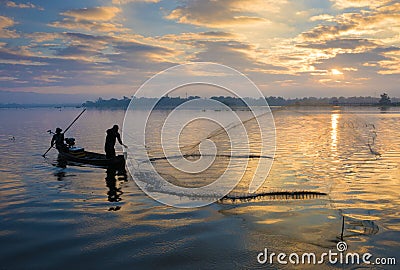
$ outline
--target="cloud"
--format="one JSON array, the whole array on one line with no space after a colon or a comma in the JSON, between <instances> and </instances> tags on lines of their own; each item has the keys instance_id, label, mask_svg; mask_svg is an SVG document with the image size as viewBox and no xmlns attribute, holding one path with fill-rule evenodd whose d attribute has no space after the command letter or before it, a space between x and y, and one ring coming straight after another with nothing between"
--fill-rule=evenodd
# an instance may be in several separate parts
<instances>
[{"instance_id":1,"label":"cloud","mask_svg":"<svg viewBox=\"0 0 400 270\"><path fill-rule=\"evenodd\" d=\"M377 63L383 61L389 60L388 58L381 54L378 49L375 49L360 53L346 53L338 54L331 58L321 60L317 63L315 63L315 69L321 71L326 71L318 74L313 74L317 83L339 86L344 85L348 87L352 86L365 87L368 80L368 89L376 87L383 83L384 79L380 83L380 77L376 76L383 68L379 65L365 65L365 63Z\"/></svg>"},{"instance_id":2,"label":"cloud","mask_svg":"<svg viewBox=\"0 0 400 270\"><path fill-rule=\"evenodd\" d=\"M7 28L11 27L15 25L15 21L12 19L8 17L2 16L0 16L0 38L9 38L13 39L14 38L18 38L20 35L14 30L8 30Z\"/></svg>"},{"instance_id":3,"label":"cloud","mask_svg":"<svg viewBox=\"0 0 400 270\"><path fill-rule=\"evenodd\" d=\"M114 33L122 32L124 31L128 31L129 29L124 28L122 24L116 23L85 21L74 21L69 19L65 19L62 21L57 21L50 24L48 25L53 27L66 29L73 30L81 30L89 32Z\"/></svg>"},{"instance_id":4,"label":"cloud","mask_svg":"<svg viewBox=\"0 0 400 270\"><path fill-rule=\"evenodd\" d=\"M333 2L333 7L334 7L338 9L357 8L366 7L375 8L389 3L393 1L391 0L372 0L374 1L368 0L331 0L329 1Z\"/></svg>"},{"instance_id":5,"label":"cloud","mask_svg":"<svg viewBox=\"0 0 400 270\"><path fill-rule=\"evenodd\" d=\"M103 64L129 67L129 62L135 66L141 61L149 62L153 61L158 62L164 58L172 57L177 53L173 50L159 45L153 45L140 42L135 39L135 35L110 36L106 35L94 35L79 33L70 33L66 32L51 36L38 34L38 41L47 42L52 41L51 37L58 41L58 44L49 44L49 50L53 51L54 58L71 59L78 61L84 61L98 65ZM37 44L37 46L42 48L43 44Z\"/></svg>"},{"instance_id":6,"label":"cloud","mask_svg":"<svg viewBox=\"0 0 400 270\"><path fill-rule=\"evenodd\" d=\"M34 32L36 33L31 33L23 35L27 38L30 38L32 41L41 43L39 42L51 41L60 38L62 38L63 33L51 32Z\"/></svg>"},{"instance_id":7,"label":"cloud","mask_svg":"<svg viewBox=\"0 0 400 270\"><path fill-rule=\"evenodd\" d=\"M349 23L349 24L327 25L319 25L313 28L312 30L304 32L300 35L306 40L313 40L328 39L335 38L335 37L340 35L343 33L352 29L356 26L355 23Z\"/></svg>"},{"instance_id":8,"label":"cloud","mask_svg":"<svg viewBox=\"0 0 400 270\"><path fill-rule=\"evenodd\" d=\"M40 62L36 62L29 60L18 60L16 59L12 60L4 59L0 59L0 64L17 65L35 66L40 66L47 65L46 63Z\"/></svg>"},{"instance_id":9,"label":"cloud","mask_svg":"<svg viewBox=\"0 0 400 270\"><path fill-rule=\"evenodd\" d=\"M246 41L242 35L229 32L219 31L208 31L204 32L188 32L177 34L168 34L157 38L158 44L164 44L170 48L181 48L181 59L184 61L208 61L217 62L245 69L247 63L249 68L261 68L257 63L257 53L263 53L258 51L257 47Z\"/></svg>"},{"instance_id":10,"label":"cloud","mask_svg":"<svg viewBox=\"0 0 400 270\"><path fill-rule=\"evenodd\" d=\"M77 65L82 66L81 74L87 74L86 83L97 80L107 83L133 80L129 75L149 74L151 70L159 70L179 62L194 61L211 61L226 64L253 76L262 85L272 85L275 80L288 87L309 83L324 84L332 83L336 85L342 80L327 78L334 75L332 70L338 70L346 80L346 84L362 84L365 73L372 77L374 73L395 74L398 68L395 62L398 58L394 52L386 52L375 50L390 43L398 44L396 33L398 16L395 12L398 6L380 6L373 10L353 11L335 15L328 14L326 10L316 9L301 12L301 6L289 7L287 2L282 1L271 10L266 11L269 1L260 1L250 2L241 0L203 1L194 0L174 9L167 15L167 19L207 28L201 32L185 32L145 37L133 34L121 24L116 22L116 16L120 11L114 10L107 21L100 18L108 17L92 7L89 16L83 15L87 9L78 9L61 13L66 18L51 25L68 29L83 30L83 33L65 33L62 46L53 46L49 35L37 35L36 40L47 43L55 58L72 61ZM289 23L298 23L300 19L303 25L294 27L289 32L293 36L272 38L267 35L272 28L285 20ZM278 11L285 7L286 16ZM383 39L375 39L376 35L381 35ZM365 63L377 65L367 67ZM388 30L389 21L392 27Z\"/></svg>"},{"instance_id":11,"label":"cloud","mask_svg":"<svg viewBox=\"0 0 400 270\"><path fill-rule=\"evenodd\" d=\"M327 14L320 14L322 15L312 16L310 19L310 21L332 21L334 18L334 16Z\"/></svg>"},{"instance_id":12,"label":"cloud","mask_svg":"<svg viewBox=\"0 0 400 270\"><path fill-rule=\"evenodd\" d=\"M264 8L268 5L276 9L276 5L267 4L269 1L256 0L252 2L241 0L222 0L218 1L210 0L196 0L185 3L187 4L173 10L170 14L166 16L167 19L174 20L180 23L189 24L214 28L237 25L235 26L249 25L268 22L267 19L259 15L257 11Z\"/></svg>"},{"instance_id":13,"label":"cloud","mask_svg":"<svg viewBox=\"0 0 400 270\"><path fill-rule=\"evenodd\" d=\"M400 3L398 2L396 3L392 3L394 4L384 6L380 6L377 10L381 11L382 12L400 12Z\"/></svg>"},{"instance_id":14,"label":"cloud","mask_svg":"<svg viewBox=\"0 0 400 270\"><path fill-rule=\"evenodd\" d=\"M280 74L282 71L287 72L286 68L284 67L263 61L264 59L258 56L263 53L257 50L253 45L242 42L231 40L221 40L217 41L213 40L205 40L201 41L196 41L195 43L197 50L192 61L204 61L215 62L227 65L242 71L260 75L261 74Z\"/></svg>"},{"instance_id":15,"label":"cloud","mask_svg":"<svg viewBox=\"0 0 400 270\"><path fill-rule=\"evenodd\" d=\"M399 64L400 58L398 54L398 49L400 46L400 37L398 34L400 31L400 3L389 3L389 1L375 1L373 5L367 5L371 9L344 13L328 19L328 21L318 25L309 30L305 31L298 37L296 46L309 49L319 52L326 55L328 59L339 59L339 55L363 55L365 58L368 54L369 59L361 59L356 56L357 61L354 65L360 66L359 73L366 71L362 67L370 67L374 66L374 71L379 74L399 74L400 69ZM358 1L337 1L335 2L343 4L364 6L368 2Z\"/></svg>"},{"instance_id":16,"label":"cloud","mask_svg":"<svg viewBox=\"0 0 400 270\"><path fill-rule=\"evenodd\" d=\"M381 68L378 72L379 74L388 75L396 74L400 74L400 48L396 47L392 47L383 52L383 57L384 55L386 59L378 62Z\"/></svg>"},{"instance_id":17,"label":"cloud","mask_svg":"<svg viewBox=\"0 0 400 270\"><path fill-rule=\"evenodd\" d=\"M157 3L161 1L162 0L112 0L112 3L115 4L119 4L123 5L131 3L136 3L140 2L149 3Z\"/></svg>"},{"instance_id":18,"label":"cloud","mask_svg":"<svg viewBox=\"0 0 400 270\"><path fill-rule=\"evenodd\" d=\"M82 20L87 21L108 21L112 19L121 11L118 7L110 6L106 7L104 6L102 7L97 7L78 9L71 10L61 13L61 15L65 16L70 17L76 21Z\"/></svg>"},{"instance_id":19,"label":"cloud","mask_svg":"<svg viewBox=\"0 0 400 270\"><path fill-rule=\"evenodd\" d=\"M0 76L0 81L13 81L17 79L16 77L2 76Z\"/></svg>"},{"instance_id":20,"label":"cloud","mask_svg":"<svg viewBox=\"0 0 400 270\"><path fill-rule=\"evenodd\" d=\"M400 29L400 13L392 12L391 7L382 7L374 11L366 11L341 14L330 20L330 24L321 24L316 26L310 30L304 32L300 35L306 40L325 40L334 39L338 37L368 37L375 38L379 37L381 41L385 42L386 39L399 42L400 40L398 33Z\"/></svg>"},{"instance_id":21,"label":"cloud","mask_svg":"<svg viewBox=\"0 0 400 270\"><path fill-rule=\"evenodd\" d=\"M6 4L6 6L12 8L29 9L35 9L44 10L44 9L33 4L29 2L25 3L20 3L18 4L12 1L7 1Z\"/></svg>"},{"instance_id":22,"label":"cloud","mask_svg":"<svg viewBox=\"0 0 400 270\"><path fill-rule=\"evenodd\" d=\"M331 49L342 49L343 51L347 50L351 52L360 52L376 48L380 45L368 39L354 38L336 38L336 39L325 41L319 41L311 43L303 44L297 44L296 46L298 47L316 49L322 50Z\"/></svg>"},{"instance_id":23,"label":"cloud","mask_svg":"<svg viewBox=\"0 0 400 270\"><path fill-rule=\"evenodd\" d=\"M345 68L341 68L345 71L358 71L358 69L357 68L349 67L343 67Z\"/></svg>"},{"instance_id":24,"label":"cloud","mask_svg":"<svg viewBox=\"0 0 400 270\"><path fill-rule=\"evenodd\" d=\"M113 20L117 14L122 11L117 7L110 6L106 7L98 7L78 9L71 10L61 13L61 15L66 17L61 21L56 21L48 25L54 27L67 29L74 30L83 30L89 32L97 32L108 33L125 32L130 30L123 27L123 25L114 21Z\"/></svg>"},{"instance_id":25,"label":"cloud","mask_svg":"<svg viewBox=\"0 0 400 270\"><path fill-rule=\"evenodd\" d=\"M60 91L78 86L82 89L103 85L103 90L111 92L118 83L131 90L155 73L173 65L190 61L214 61L231 66L245 73L265 90L274 91L279 95L300 90L304 92L292 92L296 97L301 93L310 94L309 89L315 89L314 93L319 94L318 90L330 87L340 88L354 86L367 89L387 83L394 89L398 84L393 83L398 76L389 75L399 74L400 20L400 3L396 1L361 1L341 0L329 1L243 0L181 0L172 2L153 0L111 0L114 5L72 9L73 5L68 3L69 9L47 11L49 16L37 21L34 28L26 28L25 21L18 19L18 32L13 30L16 23L12 17L0 16L0 36L19 39L0 42L0 58L2 87L15 87L16 83L24 87L55 87ZM161 8L165 18L144 17L145 12L158 12ZM20 16L32 10L17 10L9 8L9 12L15 12L12 16ZM31 33L31 29L39 29L41 22L43 27L40 32ZM55 21L50 21L58 13L60 17Z\"/></svg>"},{"instance_id":26,"label":"cloud","mask_svg":"<svg viewBox=\"0 0 400 270\"><path fill-rule=\"evenodd\" d=\"M11 87L14 83L23 84L30 82L30 86L61 85L65 86L78 85L90 85L102 83L106 85L123 82L128 84L135 85L143 80L137 78L145 78L152 74L168 67L174 64L174 59L179 52L156 43L148 44L136 40L137 35L96 35L62 32L64 33L38 33L26 35L34 41L27 47L16 46L10 47L5 43L1 43L0 54L0 63L2 67L1 78L17 78L11 81L4 80L3 87Z\"/></svg>"},{"instance_id":27,"label":"cloud","mask_svg":"<svg viewBox=\"0 0 400 270\"><path fill-rule=\"evenodd\" d=\"M59 82L65 78L66 77L54 75L49 74L47 75L44 74L39 76L34 77L34 80L39 81L45 83L54 83Z\"/></svg>"},{"instance_id":28,"label":"cloud","mask_svg":"<svg viewBox=\"0 0 400 270\"><path fill-rule=\"evenodd\" d=\"M240 35L222 31L209 31L205 32L186 32L178 34L167 34L156 38L160 41L175 45L184 44L196 46L196 43L200 41L210 41L233 40L237 40L241 39Z\"/></svg>"},{"instance_id":29,"label":"cloud","mask_svg":"<svg viewBox=\"0 0 400 270\"><path fill-rule=\"evenodd\" d=\"M129 41L115 39L113 47L115 49L115 53L114 53L109 56L110 60L119 65L127 67L134 67L142 65L140 64L146 65L146 63L170 63L169 59L174 57L178 52L172 49L155 45L147 44L135 41Z\"/></svg>"}]
</instances>

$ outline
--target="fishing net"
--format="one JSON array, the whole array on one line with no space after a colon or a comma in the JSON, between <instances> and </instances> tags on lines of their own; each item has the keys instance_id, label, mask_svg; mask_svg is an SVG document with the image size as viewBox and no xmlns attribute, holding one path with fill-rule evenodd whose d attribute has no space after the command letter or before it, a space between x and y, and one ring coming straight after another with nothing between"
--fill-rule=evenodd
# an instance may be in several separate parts
<instances>
[{"instance_id":1,"label":"fishing net","mask_svg":"<svg viewBox=\"0 0 400 270\"><path fill-rule=\"evenodd\" d=\"M253 131L259 129L257 118L263 117L259 115L253 116L245 111L238 112L242 119L222 127L215 123L205 120L206 116L200 120L191 122L181 130L179 137L179 155L165 156L168 143L161 146L162 125L168 116L168 112L160 111L154 111L148 120L147 130L153 135L146 138L146 148L149 158L148 160L158 173L172 184L188 188L195 188L210 184L214 181L227 169L229 161L234 159L247 164L245 172L233 190L222 198L219 202L228 203L256 200L297 199L307 199L322 198L330 194L337 179L356 171L362 164L355 161L358 157L364 160L380 158L380 154L376 143L377 135L375 124L368 117L334 108L306 108L289 106L272 109L275 119L277 135L277 150L274 156L262 155L258 150L260 146L260 138L259 133ZM243 154L232 154L229 142L228 131L233 132L240 127L244 127L249 136L250 152ZM212 165L204 171L194 174L181 171L170 165L171 160L178 163L183 160L196 163L201 157L212 161ZM254 170L258 165L261 158L274 161L271 171L266 170L262 172L266 182L255 192L249 192L249 186L254 176ZM213 147L201 149L203 143L213 141ZM159 192L173 192L158 186L153 186L154 191L159 188ZM203 196L218 197L220 194L198 194L194 196ZM223 114L223 112L210 110L209 114ZM151 184L150 176L145 177ZM207 115L207 111L199 113ZM138 172L141 164L137 164ZM198 115L197 111L192 114ZM180 196L185 194L174 194Z\"/></svg>"},{"instance_id":2,"label":"fishing net","mask_svg":"<svg viewBox=\"0 0 400 270\"><path fill-rule=\"evenodd\" d=\"M190 204L190 200L210 197L230 199L251 199L276 198L280 196L284 198L306 198L310 196L330 194L336 180L357 171L359 159L377 159L380 150L376 148L377 136L375 124L358 112L354 114L336 107L314 107L284 106L270 110L263 95L249 80L229 69L227 70L218 65L200 64L177 67L153 78L139 89L129 106L124 121L124 140L129 146L127 163L133 178L145 192L150 191L152 197L161 201L169 195L173 195L170 205L176 205L173 201ZM192 87L209 94L210 86L229 93L229 97L218 96L214 98L189 97L181 104L179 94L190 92L191 82L204 82L206 76L210 84ZM159 99L151 100L150 107L145 108L146 99L142 99L144 94L158 92Z\"/></svg>"}]
</instances>

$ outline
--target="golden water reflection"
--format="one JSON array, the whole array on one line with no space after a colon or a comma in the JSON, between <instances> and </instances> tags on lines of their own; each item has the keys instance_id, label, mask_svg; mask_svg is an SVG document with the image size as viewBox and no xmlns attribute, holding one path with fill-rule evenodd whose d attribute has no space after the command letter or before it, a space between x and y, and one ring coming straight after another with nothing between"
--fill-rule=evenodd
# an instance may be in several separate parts
<instances>
[{"instance_id":1,"label":"golden water reflection","mask_svg":"<svg viewBox=\"0 0 400 270\"><path fill-rule=\"evenodd\" d=\"M271 171L259 192L306 190L326 192L328 197L302 200L267 199L229 204L215 204L195 209L177 209L158 204L144 194L131 179L107 185L105 170L97 168L68 166L61 170L42 160L40 155L48 146L48 138L40 133L58 124L62 118L67 122L76 115L76 111L66 112L46 110L12 112L20 118L12 118L4 114L0 126L12 134L18 134L16 143L0 136L0 150L9 155L0 162L0 213L1 217L0 238L8 247L0 252L0 257L6 268L24 268L28 265L35 265L39 268L55 268L61 264L70 269L83 267L92 269L103 268L102 257L124 269L129 264L144 269L158 269L168 264L170 269L189 268L259 268L255 256L266 247L275 252L326 252L328 248L334 250L341 233L341 217L345 217L344 238L351 252L370 252L377 256L397 256L400 225L400 135L400 114L388 112L384 114L376 113L373 108L352 112L296 108L274 112L277 134L277 151ZM86 149L101 152L106 130L118 119L123 119L123 111L89 111L71 132ZM247 173L234 193L244 193L258 162L254 159L249 161ZM372 149L382 154L378 158L367 146L375 132L376 136ZM216 178L223 167L214 166ZM110 207L121 207L119 211L108 211ZM124 191L117 197L110 191ZM201 181L201 177L193 177L192 182ZM58 156L51 151L49 158ZM25 260L11 260L19 256ZM324 264L321 269L330 268Z\"/></svg>"},{"instance_id":2,"label":"golden water reflection","mask_svg":"<svg viewBox=\"0 0 400 270\"><path fill-rule=\"evenodd\" d=\"M335 113L331 115L331 128L332 126L331 135L331 148L332 152L336 152L337 148L338 134L338 126L340 115L341 114Z\"/></svg>"}]
</instances>

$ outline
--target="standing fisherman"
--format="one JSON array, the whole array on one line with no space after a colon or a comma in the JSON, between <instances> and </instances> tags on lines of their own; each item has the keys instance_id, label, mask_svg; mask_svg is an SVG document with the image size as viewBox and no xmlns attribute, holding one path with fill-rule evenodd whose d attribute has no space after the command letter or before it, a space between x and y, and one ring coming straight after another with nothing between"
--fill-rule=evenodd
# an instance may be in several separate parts
<instances>
[{"instance_id":1,"label":"standing fisherman","mask_svg":"<svg viewBox=\"0 0 400 270\"><path fill-rule=\"evenodd\" d=\"M118 125L114 125L112 128L107 130L106 133L105 147L106 157L109 159L111 159L115 157L116 156L115 149L114 147L117 139L119 143L125 147L128 147L122 142L121 137L118 131L119 128Z\"/></svg>"},{"instance_id":2,"label":"standing fisherman","mask_svg":"<svg viewBox=\"0 0 400 270\"><path fill-rule=\"evenodd\" d=\"M65 151L66 149L66 147L64 143L64 133L60 133L62 132L62 129L58 127L57 126L56 131L52 138L51 142L51 146L53 146L55 144L56 149L59 151Z\"/></svg>"}]
</instances>

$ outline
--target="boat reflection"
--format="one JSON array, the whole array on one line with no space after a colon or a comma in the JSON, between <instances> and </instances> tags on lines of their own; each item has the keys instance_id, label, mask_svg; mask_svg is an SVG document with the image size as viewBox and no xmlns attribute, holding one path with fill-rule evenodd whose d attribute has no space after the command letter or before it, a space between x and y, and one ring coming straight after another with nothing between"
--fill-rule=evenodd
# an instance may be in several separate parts
<instances>
[{"instance_id":1,"label":"boat reflection","mask_svg":"<svg viewBox=\"0 0 400 270\"><path fill-rule=\"evenodd\" d=\"M68 163L67 162L67 161L59 156L58 155L57 162L54 164L53 165L59 168L65 169L66 168Z\"/></svg>"},{"instance_id":2,"label":"boat reflection","mask_svg":"<svg viewBox=\"0 0 400 270\"><path fill-rule=\"evenodd\" d=\"M107 201L112 202L119 202L122 200L121 196L123 192L121 188L121 181L124 182L128 181L127 174L127 170L126 172L125 166L110 166L112 165L106 167L102 166L94 166L97 167L106 169L106 175L105 180L107 189ZM54 173L54 175L58 181L63 181L66 176L67 176L65 170L67 166L75 166L79 167L86 166L81 164L70 161L65 160L62 156L58 156L57 162L53 163L54 166L61 169ZM117 211L122 208L119 206L113 206L108 209L110 211ZM92 164L88 166L93 167Z\"/></svg>"},{"instance_id":3,"label":"boat reflection","mask_svg":"<svg viewBox=\"0 0 400 270\"><path fill-rule=\"evenodd\" d=\"M57 181L63 181L63 180L66 176L65 172L62 170L59 171L55 173L54 174L54 175L57 179Z\"/></svg>"}]
</instances>

